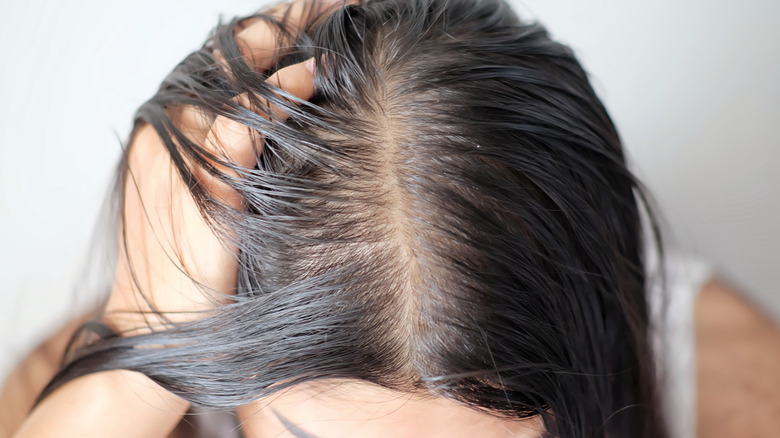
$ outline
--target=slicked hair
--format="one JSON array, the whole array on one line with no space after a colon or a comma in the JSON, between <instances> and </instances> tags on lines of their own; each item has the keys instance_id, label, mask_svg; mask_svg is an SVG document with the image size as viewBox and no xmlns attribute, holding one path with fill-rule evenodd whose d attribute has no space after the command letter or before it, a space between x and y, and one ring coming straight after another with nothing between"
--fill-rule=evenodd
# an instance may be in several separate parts
<instances>
[{"instance_id":1,"label":"slicked hair","mask_svg":"<svg viewBox=\"0 0 780 438\"><path fill-rule=\"evenodd\" d=\"M665 437L649 335L649 317L641 220L644 210L655 225L643 187L629 171L617 131L570 48L552 40L541 25L521 21L505 3L497 0L375 0L343 7L328 17L309 17L309 24L292 35L287 22L261 14L252 15L278 26L294 44L278 56L271 71L255 72L241 56L233 31L247 16L219 26L201 50L190 55L166 78L156 95L139 109L136 123L150 123L161 137L184 181L192 181L192 166L203 166L238 191L247 209L231 209L195 183L190 188L205 217L224 239L232 239L239 247L238 288L232 302L193 322L166 325L146 335L121 336L95 321L86 327L101 335L99 340L80 346L42 394L42 398L64 382L87 373L113 369L137 370L197 406L229 409L302 382L324 379L358 379L398 390L441 396L505 418L542 417L550 437ZM226 164L241 175L234 179L210 164L216 158L184 135L168 115L168 108L191 104L212 118L222 114L262 134L263 147L254 170ZM264 82L276 70L311 57L316 59L315 97L303 103ZM275 103L291 116L286 122L238 106L229 99L246 91ZM128 179L125 157L117 175L120 186ZM225 69L214 54L217 48L227 62Z\"/></svg>"}]
</instances>

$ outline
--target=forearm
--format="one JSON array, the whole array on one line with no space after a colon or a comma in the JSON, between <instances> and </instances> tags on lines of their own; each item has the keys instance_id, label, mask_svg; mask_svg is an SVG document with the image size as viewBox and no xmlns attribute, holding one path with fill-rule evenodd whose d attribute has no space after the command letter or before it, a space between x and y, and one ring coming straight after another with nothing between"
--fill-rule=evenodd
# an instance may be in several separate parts
<instances>
[{"instance_id":1,"label":"forearm","mask_svg":"<svg viewBox=\"0 0 780 438\"><path fill-rule=\"evenodd\" d=\"M22 360L6 377L0 395L0 438L10 437L20 427L32 408L36 398L45 386L58 370L63 354L69 340L79 326L93 317L93 312L78 318L74 319L40 345Z\"/></svg>"},{"instance_id":2,"label":"forearm","mask_svg":"<svg viewBox=\"0 0 780 438\"><path fill-rule=\"evenodd\" d=\"M188 408L187 402L167 391L142 374L123 370L116 370L90 374L68 382L53 392L35 408L17 433L16 438L34 437L39 438L69 436L90 437L114 436L126 438L166 437L174 428Z\"/></svg>"},{"instance_id":3,"label":"forearm","mask_svg":"<svg viewBox=\"0 0 780 438\"><path fill-rule=\"evenodd\" d=\"M122 370L113 372L92 374L67 383L49 396L31 413L32 407L37 396L57 371L66 346L73 333L80 325L94 317L95 313L90 313L70 322L33 351L7 376L0 398L0 438L15 437L79 436L165 437L173 429L188 406L183 400L165 391L143 375Z\"/></svg>"}]
</instances>

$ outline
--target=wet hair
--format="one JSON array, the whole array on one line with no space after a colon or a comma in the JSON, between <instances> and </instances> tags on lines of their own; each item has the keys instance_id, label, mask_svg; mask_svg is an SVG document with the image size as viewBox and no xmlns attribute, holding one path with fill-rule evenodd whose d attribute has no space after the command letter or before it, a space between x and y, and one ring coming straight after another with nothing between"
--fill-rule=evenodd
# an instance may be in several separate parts
<instances>
[{"instance_id":1,"label":"wet hair","mask_svg":"<svg viewBox=\"0 0 780 438\"><path fill-rule=\"evenodd\" d=\"M665 437L651 346L642 227L643 212L655 224L644 189L627 167L618 133L571 49L552 40L541 25L521 21L502 0L372 0L345 7L292 33L286 21L255 14L281 28L292 43L267 72L255 72L241 56L233 31L246 16L219 26L203 48L187 57L164 81L156 95L139 109L136 124L148 123L159 133L184 181L192 181L192 166L202 166L237 190L244 199L246 210L231 209L195 183L190 188L204 215L224 239L231 239L239 248L238 287L233 301L195 321L170 325L141 336L120 336L97 321L87 326L102 337L78 348L42 395L76 376L109 369L137 370L197 406L229 409L302 382L324 379L355 379L402 391L442 396L503 418L543 417L549 437ZM240 174L238 179L222 173L210 163L218 159L182 133L169 116L168 109L185 104L198 108L208 117L227 116L262 134L263 149L254 170L223 163ZM304 103L263 81L276 70L311 57L316 59L315 97ZM230 99L244 91L270 100L291 115L286 121L240 107ZM117 179L121 186L127 177L124 159ZM218 63L215 48L227 61Z\"/></svg>"}]
</instances>

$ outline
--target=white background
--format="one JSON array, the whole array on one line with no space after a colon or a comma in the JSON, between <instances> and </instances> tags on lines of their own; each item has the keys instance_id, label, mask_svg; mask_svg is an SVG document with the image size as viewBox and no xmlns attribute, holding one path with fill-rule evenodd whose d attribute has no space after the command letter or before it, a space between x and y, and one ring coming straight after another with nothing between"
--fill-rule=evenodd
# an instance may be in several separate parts
<instances>
[{"instance_id":1,"label":"white background","mask_svg":"<svg viewBox=\"0 0 780 438\"><path fill-rule=\"evenodd\" d=\"M780 78L780 2L773 0L725 1L683 0L625 1L538 0L514 3L522 16L539 18L556 38L574 47L617 124L636 170L662 203L678 245L712 261L770 313L780 318ZM33 0L10 2L0 1L0 285L0 376L30 347L88 302L88 280L81 275L87 246L120 149L118 138L126 139L134 110L153 93L161 80L185 54L199 47L221 12L228 18L253 11L263 4L236 0L136 0L132 2Z\"/></svg>"}]
</instances>

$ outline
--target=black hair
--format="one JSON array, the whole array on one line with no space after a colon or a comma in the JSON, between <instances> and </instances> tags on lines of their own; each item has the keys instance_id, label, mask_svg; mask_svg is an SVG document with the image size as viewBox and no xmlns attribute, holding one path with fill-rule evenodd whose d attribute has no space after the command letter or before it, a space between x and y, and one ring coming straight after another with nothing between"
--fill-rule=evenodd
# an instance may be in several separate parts
<instances>
[{"instance_id":1,"label":"black hair","mask_svg":"<svg viewBox=\"0 0 780 438\"><path fill-rule=\"evenodd\" d=\"M175 68L154 97L138 109L137 122L153 125L185 181L192 177L192 166L202 166L240 192L247 209L239 211L221 203L196 184L190 187L201 210L225 239L233 239L239 248L238 287L233 302L194 322L170 325L145 335L126 336L110 333L76 350L42 395L80 375L110 369L137 370L197 406L229 409L302 382L334 378L358 379L398 390L442 396L507 419L541 415L550 437L665 437L651 346L641 217L646 210L652 226L656 223L643 187L628 169L618 134L571 49L552 40L540 24L522 22L502 0L373 0L345 7L289 36L294 43L268 72L255 72L241 56L233 31L246 17L219 26L205 45ZM222 163L240 174L239 179L220 172L208 152L180 131L166 111L175 105L192 105L209 117L226 116L263 134L263 151L254 170ZM298 102L263 81L276 70L315 57L317 94L308 102ZM291 115L286 122L239 107L229 99L248 91L271 101ZM285 21L255 14L285 31L291 32ZM124 159L117 179L121 186L127 178Z\"/></svg>"}]
</instances>

